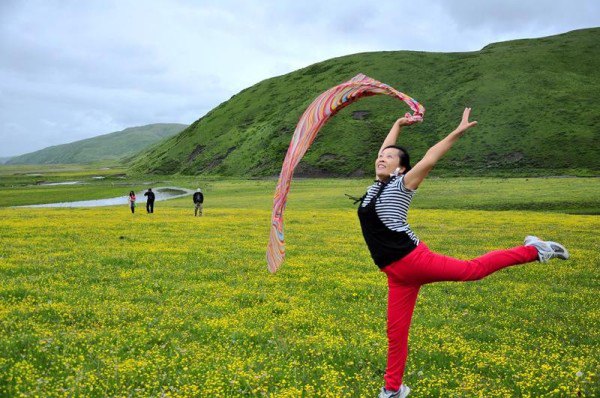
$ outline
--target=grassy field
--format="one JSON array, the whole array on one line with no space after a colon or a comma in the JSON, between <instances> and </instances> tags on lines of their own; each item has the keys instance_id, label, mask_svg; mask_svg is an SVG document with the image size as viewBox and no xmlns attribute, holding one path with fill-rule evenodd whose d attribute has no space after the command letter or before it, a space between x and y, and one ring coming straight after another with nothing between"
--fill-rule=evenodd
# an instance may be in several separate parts
<instances>
[{"instance_id":1,"label":"grassy field","mask_svg":"<svg viewBox=\"0 0 600 398\"><path fill-rule=\"evenodd\" d=\"M48 176L58 180L85 179L75 198L73 188L32 186L28 177L0 170L0 206L33 203L52 189L51 202L114 196L145 185L203 186L206 196L205 217L194 219L191 197L156 203L155 214L130 213L126 206L85 209L44 209L0 207L0 396L118 396L373 397L382 384L386 350L385 324L386 280L372 263L361 236L354 208L344 194L361 195L369 180L298 180L293 183L286 215L287 261L275 276L266 272L265 254L274 181L199 180L188 177L87 181L95 174ZM405 380L417 397L592 397L600 395L600 281L598 269L600 262L600 179L434 179L427 181L417 195L409 220L416 233L434 250L464 259L521 243L524 236L533 233L565 243L573 255L569 262L536 263L504 270L476 283L438 283L422 288L411 331L411 348Z\"/></svg>"}]
</instances>

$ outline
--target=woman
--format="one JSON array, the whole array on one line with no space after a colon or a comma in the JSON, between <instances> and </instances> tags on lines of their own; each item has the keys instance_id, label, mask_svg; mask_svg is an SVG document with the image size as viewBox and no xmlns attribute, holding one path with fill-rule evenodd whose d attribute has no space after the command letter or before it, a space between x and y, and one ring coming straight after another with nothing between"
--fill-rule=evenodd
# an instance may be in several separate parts
<instances>
[{"instance_id":1,"label":"woman","mask_svg":"<svg viewBox=\"0 0 600 398\"><path fill-rule=\"evenodd\" d=\"M135 205L136 197L134 191L130 191L129 196L129 201L130 207L132 214L135 213Z\"/></svg>"},{"instance_id":2,"label":"woman","mask_svg":"<svg viewBox=\"0 0 600 398\"><path fill-rule=\"evenodd\" d=\"M558 243L541 240L533 236L526 237L524 245L506 250L494 251L472 260L459 260L431 252L426 245L417 238L407 223L407 211L415 191L437 162L468 129L476 125L477 121L469 122L470 108L465 108L460 125L445 138L429 149L421 161L411 168L407 151L395 145L402 126L410 124L406 118L400 118L394 124L384 142L375 163L377 182L370 187L361 201L358 212L364 238L374 261L388 277L388 301L387 320L388 352L385 385L379 394L380 398L402 398L407 396L410 390L402 381L407 355L408 334L412 315L420 287L424 284L441 281L466 281L477 280L508 266L536 261L545 262L553 258L567 259L569 255L566 249Z\"/></svg>"}]
</instances>

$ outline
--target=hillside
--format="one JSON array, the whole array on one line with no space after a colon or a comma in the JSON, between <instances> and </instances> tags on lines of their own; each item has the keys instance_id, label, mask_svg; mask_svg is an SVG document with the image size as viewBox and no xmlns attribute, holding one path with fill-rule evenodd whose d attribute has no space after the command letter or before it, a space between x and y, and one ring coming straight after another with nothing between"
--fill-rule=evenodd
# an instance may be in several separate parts
<instances>
[{"instance_id":1,"label":"hillside","mask_svg":"<svg viewBox=\"0 0 600 398\"><path fill-rule=\"evenodd\" d=\"M120 160L126 157L131 156L143 150L165 138L175 135L188 126L183 124L151 124L144 126L128 128L124 130L74 142L50 147L33 152L11 158L5 164L48 164L87 163L110 160Z\"/></svg>"},{"instance_id":2,"label":"hillside","mask_svg":"<svg viewBox=\"0 0 600 398\"><path fill-rule=\"evenodd\" d=\"M598 174L600 167L600 27L537 39L527 39L491 44L476 52L456 53L433 53L404 51L363 53L328 60L288 74L263 81L242 91L214 109L180 133L136 157L132 163L132 169L139 172L257 176L277 175L297 121L308 104L323 91L362 72L416 98L427 108L424 123L405 129L400 141L410 150L413 159L419 159L428 148L457 126L464 106L472 106L474 118L480 125L468 133L437 166L435 173L491 174L523 172L541 174ZM300 164L297 175L327 176L358 176L371 174L376 153L391 124L408 110L404 103L380 96L363 99L343 110L324 127Z\"/></svg>"}]
</instances>

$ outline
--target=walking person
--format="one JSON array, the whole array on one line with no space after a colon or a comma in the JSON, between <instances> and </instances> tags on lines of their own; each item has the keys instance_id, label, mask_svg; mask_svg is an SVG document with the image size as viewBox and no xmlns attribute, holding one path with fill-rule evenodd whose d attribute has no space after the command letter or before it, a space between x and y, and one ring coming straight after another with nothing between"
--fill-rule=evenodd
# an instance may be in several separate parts
<instances>
[{"instance_id":1,"label":"walking person","mask_svg":"<svg viewBox=\"0 0 600 398\"><path fill-rule=\"evenodd\" d=\"M194 194L193 197L193 201L195 205L195 216L202 216L204 196L200 188L197 188L197 190Z\"/></svg>"},{"instance_id":2,"label":"walking person","mask_svg":"<svg viewBox=\"0 0 600 398\"><path fill-rule=\"evenodd\" d=\"M136 195L135 195L134 191L130 191L128 200L130 205L131 213L134 214L135 212Z\"/></svg>"},{"instance_id":3,"label":"walking person","mask_svg":"<svg viewBox=\"0 0 600 398\"><path fill-rule=\"evenodd\" d=\"M153 213L154 207L155 195L151 188L148 188L147 192L143 193L145 194L143 195L147 197L146 208L148 214Z\"/></svg>"},{"instance_id":4,"label":"walking person","mask_svg":"<svg viewBox=\"0 0 600 398\"><path fill-rule=\"evenodd\" d=\"M545 262L553 258L568 259L569 255L565 247L555 242L541 240L533 236L526 236L524 245L505 250L493 251L472 260L460 260L432 252L413 232L407 222L407 213L414 193L433 167L462 135L478 122L469 122L470 108L466 108L463 113L462 120L456 129L426 152L421 161L411 168L409 155L404 148L395 145L402 126L410 124L406 118L400 118L394 124L380 149L375 165L377 180L361 199L358 214L364 238L375 264L387 275L388 283L387 331L388 343L387 365L384 379L386 384L379 393L380 398L405 398L411 390L402 383L408 351L408 339L410 323L420 287L428 283L444 281L471 281L481 279L505 267L537 261Z\"/></svg>"}]
</instances>

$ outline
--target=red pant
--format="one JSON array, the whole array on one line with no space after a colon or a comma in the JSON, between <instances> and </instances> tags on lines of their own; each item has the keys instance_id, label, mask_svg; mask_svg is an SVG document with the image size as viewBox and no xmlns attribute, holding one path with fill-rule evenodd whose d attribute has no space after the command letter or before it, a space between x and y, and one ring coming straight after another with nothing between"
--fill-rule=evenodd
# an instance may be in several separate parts
<instances>
[{"instance_id":1,"label":"red pant","mask_svg":"<svg viewBox=\"0 0 600 398\"><path fill-rule=\"evenodd\" d=\"M387 369L384 377L386 389L394 391L398 390L402 382L408 351L408 336L411 319L420 287L428 283L443 281L467 281L478 280L501 269L509 266L531 262L538 259L538 253L536 248L532 246L521 246L506 250L493 251L472 260L459 260L431 252L425 244L421 242L415 250L405 257L383 268L388 278L389 293L388 298L388 319L387 323L388 349Z\"/></svg>"}]
</instances>

